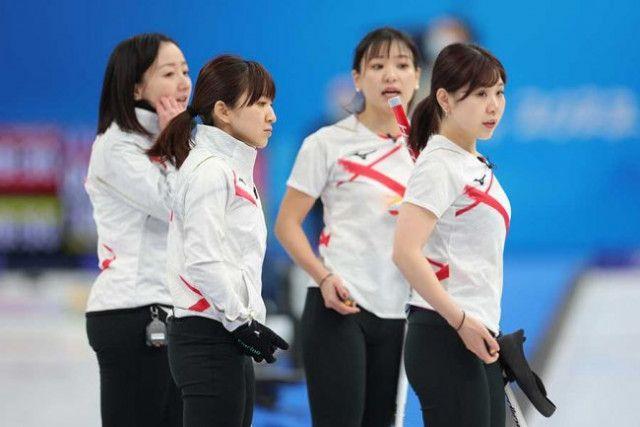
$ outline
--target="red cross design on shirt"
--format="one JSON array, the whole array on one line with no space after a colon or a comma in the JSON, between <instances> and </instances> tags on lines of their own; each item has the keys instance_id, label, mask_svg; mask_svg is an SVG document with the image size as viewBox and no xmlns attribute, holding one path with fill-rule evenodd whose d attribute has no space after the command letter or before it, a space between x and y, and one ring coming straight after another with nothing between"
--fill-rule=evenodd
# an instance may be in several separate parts
<instances>
[{"instance_id":1,"label":"red cross design on shirt","mask_svg":"<svg viewBox=\"0 0 640 427\"><path fill-rule=\"evenodd\" d=\"M103 270L109 268L110 264L116 259L116 255L112 248L105 244L101 244L111 255L110 257L103 260L100 266L100 269Z\"/></svg>"},{"instance_id":2,"label":"red cross design on shirt","mask_svg":"<svg viewBox=\"0 0 640 427\"><path fill-rule=\"evenodd\" d=\"M435 272L437 279L440 281L444 280L448 278L450 274L449 265L445 263L438 262L427 257L428 262L432 265L438 269Z\"/></svg>"},{"instance_id":3,"label":"red cross design on shirt","mask_svg":"<svg viewBox=\"0 0 640 427\"><path fill-rule=\"evenodd\" d=\"M465 186L464 193L470 198L475 200L474 203L456 211L455 215L458 216L463 214L471 210L476 207L481 203L485 204L496 210L503 218L507 232L509 230L510 220L509 216L505 208L500 203L500 202L488 194L493 183L494 177L493 171L491 172L491 176L489 184L486 190L482 191L475 187L468 185Z\"/></svg>"},{"instance_id":4,"label":"red cross design on shirt","mask_svg":"<svg viewBox=\"0 0 640 427\"><path fill-rule=\"evenodd\" d=\"M330 241L331 235L327 233L323 230L320 235L319 238L319 246L323 246L328 247Z\"/></svg>"},{"instance_id":5,"label":"red cross design on shirt","mask_svg":"<svg viewBox=\"0 0 640 427\"><path fill-rule=\"evenodd\" d=\"M235 171L233 173L234 181L235 195L236 195L247 200L251 203L257 206L257 202L256 201L249 192L248 192L238 185L238 180Z\"/></svg>"},{"instance_id":6,"label":"red cross design on shirt","mask_svg":"<svg viewBox=\"0 0 640 427\"><path fill-rule=\"evenodd\" d=\"M197 302L187 309L194 311L201 312L209 308L210 306L209 302L204 298L201 292L187 281L179 274L179 277L184 284L192 291L196 294L201 297Z\"/></svg>"},{"instance_id":7,"label":"red cross design on shirt","mask_svg":"<svg viewBox=\"0 0 640 427\"><path fill-rule=\"evenodd\" d=\"M358 163L342 158L337 161L347 172L353 175L346 181L339 181L337 184L338 187L347 182L352 182L361 175L379 183L403 197L406 187L390 177L374 169L373 167L389 157L401 148L402 148L402 144L397 144L390 150L377 159L367 165Z\"/></svg>"}]
</instances>

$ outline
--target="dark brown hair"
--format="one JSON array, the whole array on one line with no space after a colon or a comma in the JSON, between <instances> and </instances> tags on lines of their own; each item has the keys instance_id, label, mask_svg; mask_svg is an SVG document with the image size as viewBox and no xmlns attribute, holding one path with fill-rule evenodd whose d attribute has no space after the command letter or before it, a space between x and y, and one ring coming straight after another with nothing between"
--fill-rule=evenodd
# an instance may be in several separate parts
<instances>
[{"instance_id":1,"label":"dark brown hair","mask_svg":"<svg viewBox=\"0 0 640 427\"><path fill-rule=\"evenodd\" d=\"M421 61L420 52L412 38L407 34L401 31L391 27L382 27L371 31L361 40L355 49L353 57L352 70L362 73L363 59L365 64L371 59L383 55L389 56L391 48L394 42L404 45L412 54L412 60L413 66L417 69ZM357 105L353 108L349 108L349 111L353 110L357 113L364 111L365 104L361 101L361 105ZM351 105L355 103L355 101Z\"/></svg>"},{"instance_id":2,"label":"dark brown hair","mask_svg":"<svg viewBox=\"0 0 640 427\"><path fill-rule=\"evenodd\" d=\"M408 48L411 52L413 57L412 60L414 67L417 68L420 61L420 54L418 49L412 38L407 34L394 28L388 27L383 27L371 31L360 41L355 50L353 58L352 69L358 72L362 72L361 67L364 58L365 63L371 59L380 56L384 50L386 56L389 55L393 42L397 42Z\"/></svg>"},{"instance_id":3,"label":"dark brown hair","mask_svg":"<svg viewBox=\"0 0 640 427\"><path fill-rule=\"evenodd\" d=\"M444 48L437 57L433 68L431 80L430 95L420 102L413 113L411 131L409 137L409 145L414 151L419 152L425 147L430 136L438 132L444 113L436 98L436 93L441 87L451 94L468 85L465 93L460 100L466 99L476 88L493 86L501 79L506 85L507 79L505 69L498 59L486 50L476 45L456 43Z\"/></svg>"},{"instance_id":4,"label":"dark brown hair","mask_svg":"<svg viewBox=\"0 0 640 427\"><path fill-rule=\"evenodd\" d=\"M99 107L97 134L103 134L114 121L123 131L139 133L148 136L152 136L139 122L136 116L134 94L135 85L141 83L144 73L155 62L161 43L169 42L178 46L176 42L163 34L155 33L137 35L121 42L115 47L110 56L105 72Z\"/></svg>"},{"instance_id":5,"label":"dark brown hair","mask_svg":"<svg viewBox=\"0 0 640 427\"><path fill-rule=\"evenodd\" d=\"M179 168L187 157L192 146L191 133L195 123L194 116L198 116L204 124L214 126L213 111L216 101L221 101L231 108L242 107L253 105L263 96L273 100L276 93L274 81L268 71L258 62L244 60L240 57L229 55L221 55L210 61L200 70L195 86L191 105L183 112L174 117L160 135L155 143L147 153L151 156L157 156L172 163ZM246 94L244 101L239 105L240 100Z\"/></svg>"}]
</instances>

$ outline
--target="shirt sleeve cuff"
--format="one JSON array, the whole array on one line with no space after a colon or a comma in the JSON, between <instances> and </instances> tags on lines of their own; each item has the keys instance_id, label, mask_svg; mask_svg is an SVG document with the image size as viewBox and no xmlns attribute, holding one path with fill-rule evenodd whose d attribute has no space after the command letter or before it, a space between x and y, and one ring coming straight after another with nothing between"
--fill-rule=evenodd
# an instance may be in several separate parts
<instances>
[{"instance_id":1,"label":"shirt sleeve cuff","mask_svg":"<svg viewBox=\"0 0 640 427\"><path fill-rule=\"evenodd\" d=\"M299 183L294 179L290 178L287 182L287 186L304 193L315 199L319 197L319 192L312 191L311 189L306 186Z\"/></svg>"},{"instance_id":2,"label":"shirt sleeve cuff","mask_svg":"<svg viewBox=\"0 0 640 427\"><path fill-rule=\"evenodd\" d=\"M416 199L411 197L409 198L405 198L402 203L410 203L417 206L427 210L433 214L438 218L442 217L443 212L436 208L432 205Z\"/></svg>"}]
</instances>

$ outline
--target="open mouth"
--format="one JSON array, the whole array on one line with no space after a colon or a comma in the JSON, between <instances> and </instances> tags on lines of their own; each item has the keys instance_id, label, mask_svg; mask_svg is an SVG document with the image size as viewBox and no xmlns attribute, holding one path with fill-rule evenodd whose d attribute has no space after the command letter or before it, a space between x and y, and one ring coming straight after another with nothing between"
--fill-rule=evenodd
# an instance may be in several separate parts
<instances>
[{"instance_id":1,"label":"open mouth","mask_svg":"<svg viewBox=\"0 0 640 427\"><path fill-rule=\"evenodd\" d=\"M382 91L382 95L387 98L390 98L401 95L401 91L399 89L395 88L386 88Z\"/></svg>"},{"instance_id":2,"label":"open mouth","mask_svg":"<svg viewBox=\"0 0 640 427\"><path fill-rule=\"evenodd\" d=\"M496 127L497 121L495 120L490 120L492 121L483 122L483 126L484 126L489 129L492 129Z\"/></svg>"},{"instance_id":3,"label":"open mouth","mask_svg":"<svg viewBox=\"0 0 640 427\"><path fill-rule=\"evenodd\" d=\"M175 101L182 105L186 105L188 101L188 97L186 96L181 96L183 97L177 97Z\"/></svg>"}]
</instances>

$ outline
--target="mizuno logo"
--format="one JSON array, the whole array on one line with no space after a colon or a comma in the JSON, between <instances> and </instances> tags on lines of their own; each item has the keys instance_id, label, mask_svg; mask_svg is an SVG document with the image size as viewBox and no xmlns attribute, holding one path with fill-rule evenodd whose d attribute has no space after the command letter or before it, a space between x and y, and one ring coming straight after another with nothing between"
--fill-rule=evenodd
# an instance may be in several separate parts
<instances>
[{"instance_id":1,"label":"mizuno logo","mask_svg":"<svg viewBox=\"0 0 640 427\"><path fill-rule=\"evenodd\" d=\"M362 159L362 160L366 160L369 155L377 151L376 149L366 152L363 152L359 151L352 154L350 155L355 156L356 156Z\"/></svg>"}]
</instances>

